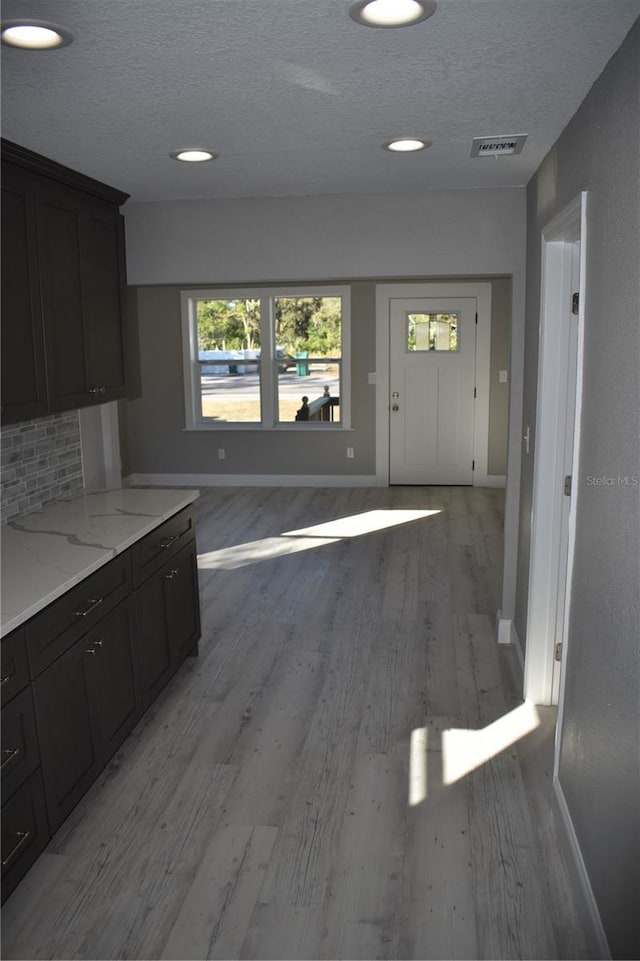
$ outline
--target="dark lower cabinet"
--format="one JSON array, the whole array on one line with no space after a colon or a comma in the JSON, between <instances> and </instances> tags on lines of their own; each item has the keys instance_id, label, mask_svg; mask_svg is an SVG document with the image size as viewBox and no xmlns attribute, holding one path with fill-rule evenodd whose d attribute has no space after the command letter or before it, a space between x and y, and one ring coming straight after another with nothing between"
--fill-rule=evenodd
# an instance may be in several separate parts
<instances>
[{"instance_id":1,"label":"dark lower cabinet","mask_svg":"<svg viewBox=\"0 0 640 961\"><path fill-rule=\"evenodd\" d=\"M44 848L50 837L41 775L39 746L28 667L25 628L19 628L1 641L1 675L2 687L1 742L2 826L1 841L2 900L8 896Z\"/></svg>"},{"instance_id":2,"label":"dark lower cabinet","mask_svg":"<svg viewBox=\"0 0 640 961\"><path fill-rule=\"evenodd\" d=\"M33 683L34 700L41 745L41 758L51 831L55 831L77 803L140 717L142 711L135 644L132 602L130 597L103 619L94 630L86 634L50 666Z\"/></svg>"},{"instance_id":3,"label":"dark lower cabinet","mask_svg":"<svg viewBox=\"0 0 640 961\"><path fill-rule=\"evenodd\" d=\"M133 598L128 598L88 636L87 650L95 650L96 654L91 654L93 673L92 679L101 754L101 764L105 764L122 743L142 715L142 700L139 680L138 651L135 636L134 609Z\"/></svg>"},{"instance_id":4,"label":"dark lower cabinet","mask_svg":"<svg viewBox=\"0 0 640 961\"><path fill-rule=\"evenodd\" d=\"M32 683L38 728L40 736L41 760L50 826L53 833L81 798L100 771L100 749L95 706L92 694L93 657L89 652L88 641L84 636Z\"/></svg>"},{"instance_id":5,"label":"dark lower cabinet","mask_svg":"<svg viewBox=\"0 0 640 961\"><path fill-rule=\"evenodd\" d=\"M169 560L135 592L137 614L142 691L145 708L153 700L180 663L196 647L200 632L200 626L196 546L194 540L190 542Z\"/></svg>"},{"instance_id":6,"label":"dark lower cabinet","mask_svg":"<svg viewBox=\"0 0 640 961\"><path fill-rule=\"evenodd\" d=\"M197 653L200 625L197 559L192 510L187 508L167 520L130 549L109 562L2 640L2 900L6 899L56 831L112 757L143 713L187 655Z\"/></svg>"},{"instance_id":7,"label":"dark lower cabinet","mask_svg":"<svg viewBox=\"0 0 640 961\"><path fill-rule=\"evenodd\" d=\"M37 858L48 842L50 837L40 770L34 772L2 807L1 850L2 880L2 900L6 899Z\"/></svg>"}]
</instances>

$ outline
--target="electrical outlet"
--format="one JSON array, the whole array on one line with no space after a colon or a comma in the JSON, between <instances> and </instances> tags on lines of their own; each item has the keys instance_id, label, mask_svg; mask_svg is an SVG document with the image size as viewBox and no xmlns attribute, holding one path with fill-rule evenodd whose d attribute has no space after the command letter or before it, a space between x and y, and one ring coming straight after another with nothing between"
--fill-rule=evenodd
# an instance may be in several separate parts
<instances>
[{"instance_id":1,"label":"electrical outlet","mask_svg":"<svg viewBox=\"0 0 640 961\"><path fill-rule=\"evenodd\" d=\"M347 457L351 459L354 458L354 448L352 447L347 447L346 451Z\"/></svg>"},{"instance_id":2,"label":"electrical outlet","mask_svg":"<svg viewBox=\"0 0 640 961\"><path fill-rule=\"evenodd\" d=\"M225 459L225 449L223 448L219 448L218 451L218 459L223 460Z\"/></svg>"}]
</instances>

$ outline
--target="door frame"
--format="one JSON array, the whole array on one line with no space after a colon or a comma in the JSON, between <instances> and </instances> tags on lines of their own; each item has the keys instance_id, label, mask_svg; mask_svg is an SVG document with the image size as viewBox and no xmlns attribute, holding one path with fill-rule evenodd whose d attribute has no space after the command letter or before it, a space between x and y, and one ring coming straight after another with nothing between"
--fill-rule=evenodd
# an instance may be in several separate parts
<instances>
[{"instance_id":1,"label":"door frame","mask_svg":"<svg viewBox=\"0 0 640 961\"><path fill-rule=\"evenodd\" d=\"M583 191L573 202L543 228L541 236L541 299L534 462L529 580L523 696L526 700L543 705L559 703L558 729L561 729L576 524L583 368L587 193ZM571 302L572 274L577 243L579 246L579 295L572 466L573 485L569 511L564 599L558 599L558 580L561 563L559 520L564 496L562 475L566 441L565 430L567 412L566 391L562 402L568 355L568 339L561 336ZM554 665L556 616L559 603L563 606L564 617L559 685L554 683Z\"/></svg>"},{"instance_id":2,"label":"door frame","mask_svg":"<svg viewBox=\"0 0 640 961\"><path fill-rule=\"evenodd\" d=\"M376 395L376 485L380 487L389 486L389 432L390 352L389 347L390 325L390 303L392 299L455 297L476 297L478 320L476 332L475 384L477 391L475 403L473 456L475 463L473 478L473 486L504 486L504 476L488 476L489 401L491 333L491 284L474 281L428 282L419 283L376 283L376 371L375 375Z\"/></svg>"}]
</instances>

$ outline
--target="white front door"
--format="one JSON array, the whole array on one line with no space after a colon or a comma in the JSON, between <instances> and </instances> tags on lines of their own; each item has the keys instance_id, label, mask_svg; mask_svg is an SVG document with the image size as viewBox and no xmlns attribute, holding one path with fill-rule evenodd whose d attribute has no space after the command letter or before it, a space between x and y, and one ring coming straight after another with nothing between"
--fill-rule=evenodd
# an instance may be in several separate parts
<instances>
[{"instance_id":1,"label":"white front door","mask_svg":"<svg viewBox=\"0 0 640 961\"><path fill-rule=\"evenodd\" d=\"M446 485L471 485L473 480L475 366L476 362L476 319L477 303L475 297L390 298L389 480L391 484Z\"/></svg>"}]
</instances>

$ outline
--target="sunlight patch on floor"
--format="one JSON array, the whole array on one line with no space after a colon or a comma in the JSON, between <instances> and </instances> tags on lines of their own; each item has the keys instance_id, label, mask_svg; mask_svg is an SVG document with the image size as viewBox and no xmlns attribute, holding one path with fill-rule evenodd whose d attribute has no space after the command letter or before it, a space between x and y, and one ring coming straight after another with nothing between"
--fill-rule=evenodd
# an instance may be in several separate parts
<instances>
[{"instance_id":1,"label":"sunlight patch on floor","mask_svg":"<svg viewBox=\"0 0 640 961\"><path fill-rule=\"evenodd\" d=\"M442 732L443 784L452 784L487 762L535 730L540 724L540 718L535 705L529 702L525 702L518 707L498 719L481 730L451 729Z\"/></svg>"},{"instance_id":2,"label":"sunlight patch on floor","mask_svg":"<svg viewBox=\"0 0 640 961\"><path fill-rule=\"evenodd\" d=\"M344 539L374 533L396 526L416 521L440 513L438 509L424 510L389 509L368 511L300 529L286 532L280 535L204 553L198 555L198 567L202 570L228 570L237 569L262 560L269 560L303 551L336 543Z\"/></svg>"},{"instance_id":3,"label":"sunlight patch on floor","mask_svg":"<svg viewBox=\"0 0 640 961\"><path fill-rule=\"evenodd\" d=\"M411 733L409 775L409 805L413 807L425 801L428 796L428 757L433 765L435 757L440 757L440 766L432 790L452 785L500 754L538 728L542 722L537 708L533 703L525 702L484 728L477 730L471 729L449 728L442 731L440 737L440 751L432 744L428 755L428 730L424 728L414 729Z\"/></svg>"}]
</instances>

